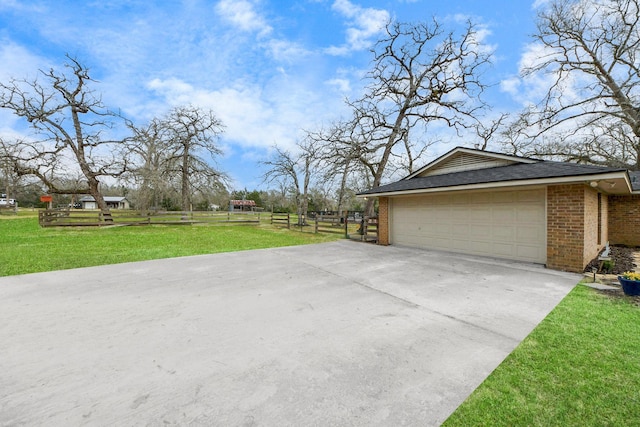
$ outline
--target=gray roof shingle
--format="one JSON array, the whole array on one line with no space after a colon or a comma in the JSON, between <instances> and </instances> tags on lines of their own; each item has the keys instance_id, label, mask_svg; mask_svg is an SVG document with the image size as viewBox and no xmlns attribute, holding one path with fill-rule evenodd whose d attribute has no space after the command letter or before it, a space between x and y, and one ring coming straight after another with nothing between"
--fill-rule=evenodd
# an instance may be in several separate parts
<instances>
[{"instance_id":1,"label":"gray roof shingle","mask_svg":"<svg viewBox=\"0 0 640 427\"><path fill-rule=\"evenodd\" d=\"M464 185L511 181L538 179L602 174L625 171L625 169L562 162L546 161L541 161L534 163L521 163L504 166L423 177L416 177L402 180L365 191L361 195L428 189L459 186ZM635 172L637 178L633 190L640 190L640 172Z\"/></svg>"}]
</instances>

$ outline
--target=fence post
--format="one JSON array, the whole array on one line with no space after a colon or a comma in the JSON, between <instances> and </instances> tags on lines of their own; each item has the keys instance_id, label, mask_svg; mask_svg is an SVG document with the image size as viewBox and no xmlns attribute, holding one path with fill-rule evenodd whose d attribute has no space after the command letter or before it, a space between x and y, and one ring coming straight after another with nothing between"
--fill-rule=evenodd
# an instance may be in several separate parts
<instances>
[{"instance_id":1,"label":"fence post","mask_svg":"<svg viewBox=\"0 0 640 427\"><path fill-rule=\"evenodd\" d=\"M344 213L344 228L345 238L349 239L348 230L348 210L345 210Z\"/></svg>"},{"instance_id":2,"label":"fence post","mask_svg":"<svg viewBox=\"0 0 640 427\"><path fill-rule=\"evenodd\" d=\"M318 232L318 226L319 228L318 220L318 216L316 216L315 221L315 234L319 233Z\"/></svg>"},{"instance_id":3,"label":"fence post","mask_svg":"<svg viewBox=\"0 0 640 427\"><path fill-rule=\"evenodd\" d=\"M366 240L366 236L368 232L367 227L368 229L368 218L367 216L363 216L361 232L361 241L365 241Z\"/></svg>"}]
</instances>

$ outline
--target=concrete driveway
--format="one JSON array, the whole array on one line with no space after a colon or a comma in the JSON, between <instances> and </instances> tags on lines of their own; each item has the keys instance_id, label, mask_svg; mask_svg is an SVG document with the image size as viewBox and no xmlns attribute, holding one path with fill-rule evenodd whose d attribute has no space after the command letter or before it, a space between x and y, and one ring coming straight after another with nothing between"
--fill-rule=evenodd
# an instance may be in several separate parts
<instances>
[{"instance_id":1,"label":"concrete driveway","mask_svg":"<svg viewBox=\"0 0 640 427\"><path fill-rule=\"evenodd\" d=\"M575 285L580 276L547 270L537 266L445 253L341 241L325 244L169 259L0 278L0 425L218 425L222 426L347 425L436 425L442 422L490 373Z\"/></svg>"}]
</instances>

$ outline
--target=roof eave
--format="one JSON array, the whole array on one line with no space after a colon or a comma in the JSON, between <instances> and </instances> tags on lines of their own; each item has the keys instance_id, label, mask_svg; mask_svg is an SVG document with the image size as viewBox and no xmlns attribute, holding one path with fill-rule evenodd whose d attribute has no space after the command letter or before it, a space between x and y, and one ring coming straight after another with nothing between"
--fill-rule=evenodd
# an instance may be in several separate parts
<instances>
[{"instance_id":1,"label":"roof eave","mask_svg":"<svg viewBox=\"0 0 640 427\"><path fill-rule=\"evenodd\" d=\"M640 191L633 191L627 171L620 172L612 172L601 174L581 175L575 176L544 178L516 180L472 184L468 184L431 188L404 190L393 191L374 193L361 193L356 195L357 198L393 196L432 193L450 191L497 189L511 187L534 186L559 184L580 183L588 184L594 181L601 181L609 179L621 179L625 182L627 191L622 194L640 194Z\"/></svg>"}]
</instances>

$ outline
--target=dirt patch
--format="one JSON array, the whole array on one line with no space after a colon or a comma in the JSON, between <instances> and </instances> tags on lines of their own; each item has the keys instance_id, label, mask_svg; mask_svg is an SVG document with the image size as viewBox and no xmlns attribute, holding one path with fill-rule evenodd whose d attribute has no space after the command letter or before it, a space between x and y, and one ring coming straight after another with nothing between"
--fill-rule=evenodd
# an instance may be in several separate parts
<instances>
[{"instance_id":1,"label":"dirt patch","mask_svg":"<svg viewBox=\"0 0 640 427\"><path fill-rule=\"evenodd\" d=\"M616 289L606 290L598 290L599 293L606 296L611 299L625 299L633 303L635 306L640 307L640 296L629 296L625 295L621 287L622 286L616 286ZM615 286L615 284L610 284L611 286Z\"/></svg>"},{"instance_id":2,"label":"dirt patch","mask_svg":"<svg viewBox=\"0 0 640 427\"><path fill-rule=\"evenodd\" d=\"M600 272L606 272L604 273L619 275L626 271L632 271L636 268L634 255L640 248L635 248L619 246L610 246L610 257L612 262L610 268L605 264ZM597 256L586 267L584 271L587 272L592 272L600 267L601 260L600 262Z\"/></svg>"}]
</instances>

